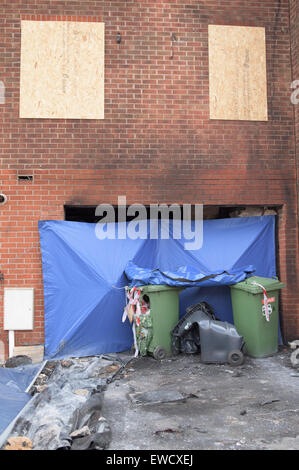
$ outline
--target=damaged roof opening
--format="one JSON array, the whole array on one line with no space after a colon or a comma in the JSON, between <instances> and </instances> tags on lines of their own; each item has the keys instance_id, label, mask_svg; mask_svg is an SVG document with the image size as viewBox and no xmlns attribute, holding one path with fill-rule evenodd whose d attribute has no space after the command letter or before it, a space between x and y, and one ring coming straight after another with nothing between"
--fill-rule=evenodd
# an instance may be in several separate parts
<instances>
[{"instance_id":1,"label":"damaged roof opening","mask_svg":"<svg viewBox=\"0 0 299 470\"><path fill-rule=\"evenodd\" d=\"M203 220L221 219L237 217L263 216L266 215L277 215L279 208L278 206L268 206L262 205L258 206L248 205L235 205L237 206L229 205L203 205ZM64 205L65 221L71 221L92 223L96 223L101 220L104 216L100 216L96 215L96 205ZM125 221L129 222L135 218L135 215L127 215L127 210L129 206L121 206L113 205L115 216L115 222ZM119 211L121 207L125 210L126 216L125 220L122 220ZM145 205L148 220L150 217L150 205ZM195 213L194 212L194 204L191 207L191 219L194 220ZM173 214L170 210L170 221L173 217ZM183 206L179 205L182 213ZM159 218L161 218L161 214L159 214Z\"/></svg>"}]
</instances>

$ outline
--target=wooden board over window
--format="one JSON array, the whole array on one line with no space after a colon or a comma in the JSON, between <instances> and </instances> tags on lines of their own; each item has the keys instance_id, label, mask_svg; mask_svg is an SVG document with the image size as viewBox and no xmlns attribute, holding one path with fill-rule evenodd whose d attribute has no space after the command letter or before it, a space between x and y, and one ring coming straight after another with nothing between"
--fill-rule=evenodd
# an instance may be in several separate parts
<instances>
[{"instance_id":1,"label":"wooden board over window","mask_svg":"<svg viewBox=\"0 0 299 470\"><path fill-rule=\"evenodd\" d=\"M210 118L224 120L241 120L268 121L267 98L266 56L265 35L265 29L258 27L248 27L209 25L209 70L210 92Z\"/></svg>"},{"instance_id":2,"label":"wooden board over window","mask_svg":"<svg viewBox=\"0 0 299 470\"><path fill-rule=\"evenodd\" d=\"M21 68L20 91L20 107L19 114L21 118L104 119L104 23L94 22L48 21L25 21L21 21Z\"/></svg>"}]
</instances>

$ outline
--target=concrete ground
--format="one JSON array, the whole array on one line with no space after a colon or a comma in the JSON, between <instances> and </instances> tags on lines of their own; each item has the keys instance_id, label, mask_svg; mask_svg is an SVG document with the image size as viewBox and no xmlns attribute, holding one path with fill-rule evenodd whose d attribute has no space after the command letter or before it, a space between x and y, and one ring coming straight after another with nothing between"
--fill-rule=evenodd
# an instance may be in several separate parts
<instances>
[{"instance_id":1,"label":"concrete ground","mask_svg":"<svg viewBox=\"0 0 299 470\"><path fill-rule=\"evenodd\" d=\"M110 380L101 400L101 414L110 425L112 438L109 437L108 450L273 450L299 450L299 369L292 368L290 358L291 351L285 348L271 357L256 359L245 356L244 365L235 367L224 364L204 364L200 362L200 355L179 355L159 362L149 356L133 358L129 352L98 357L49 362L37 379L33 389L34 396L31 404L16 425L12 436L26 436L32 440L33 449L53 450L62 446L61 430L66 435L69 431L68 422L79 407L85 406L86 401L94 389Z\"/></svg>"},{"instance_id":2,"label":"concrete ground","mask_svg":"<svg viewBox=\"0 0 299 470\"><path fill-rule=\"evenodd\" d=\"M177 450L204 450L221 449L226 450L299 449L299 371L291 367L289 350L283 350L274 356L257 360L246 356L243 366L201 364L199 355L182 355L159 362L150 357L137 358L128 365L122 378L115 380L109 385L105 395L102 413L110 424L112 431L112 441L108 449L119 450ZM170 403L138 404L131 399L132 393L165 390L179 392L185 397L184 401ZM129 356L119 354L124 360Z\"/></svg>"}]
</instances>

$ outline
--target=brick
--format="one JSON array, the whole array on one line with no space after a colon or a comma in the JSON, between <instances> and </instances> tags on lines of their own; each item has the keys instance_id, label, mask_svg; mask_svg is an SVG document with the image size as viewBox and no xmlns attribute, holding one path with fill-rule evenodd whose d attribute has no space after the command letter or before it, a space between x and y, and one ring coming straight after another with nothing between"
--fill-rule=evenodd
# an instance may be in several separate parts
<instances>
[{"instance_id":1,"label":"brick","mask_svg":"<svg viewBox=\"0 0 299 470\"><path fill-rule=\"evenodd\" d=\"M282 0L278 11L278 3L271 0L252 2L241 0L204 0L199 4L197 0L155 1L148 0L120 2L105 0L99 2L80 0L75 2L48 0L13 0L0 3L0 17L2 24L0 43L0 78L6 86L6 105L0 105L0 132L1 190L9 196L9 203L1 208L0 260L5 277L4 286L35 286L35 328L33 332L16 333L18 345L43 343L43 305L42 270L38 237L38 219L64 219L64 204L96 205L102 202L117 203L117 195L126 194L128 203L199 203L214 205L237 205L260 204L282 206L279 221L279 260L280 276L287 286L282 295L282 312L285 337L299 335L298 306L296 291L298 284L298 215L296 181L296 151L299 147L299 107L290 103L290 82L299 78L299 2ZM105 120L99 120L19 119L20 20L38 18L42 20L75 21L104 21L105 28ZM248 25L266 27L269 122L209 121L208 24ZM33 181L30 185L17 183L17 174L33 174ZM3 321L3 282L0 286L0 326ZM178 40L171 48L171 33L176 33ZM122 36L122 43L115 43L118 30Z\"/></svg>"}]
</instances>

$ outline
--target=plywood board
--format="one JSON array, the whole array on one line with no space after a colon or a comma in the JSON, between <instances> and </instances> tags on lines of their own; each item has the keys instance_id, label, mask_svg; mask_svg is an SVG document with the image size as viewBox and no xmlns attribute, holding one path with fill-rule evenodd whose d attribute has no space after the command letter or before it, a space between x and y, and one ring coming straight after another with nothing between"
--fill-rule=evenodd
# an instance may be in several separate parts
<instances>
[{"instance_id":1,"label":"plywood board","mask_svg":"<svg viewBox=\"0 0 299 470\"><path fill-rule=\"evenodd\" d=\"M268 121L267 98L266 56L265 29L260 27L248 27L213 25L209 25L209 76L210 98L210 118L224 120L243 120Z\"/></svg>"},{"instance_id":2,"label":"plywood board","mask_svg":"<svg viewBox=\"0 0 299 470\"><path fill-rule=\"evenodd\" d=\"M22 20L21 25L21 67L20 90L20 107L19 114L21 118L104 119L104 23L94 22L48 21L32 21Z\"/></svg>"},{"instance_id":3,"label":"plywood board","mask_svg":"<svg viewBox=\"0 0 299 470\"><path fill-rule=\"evenodd\" d=\"M34 316L34 288L4 288L4 330L33 330Z\"/></svg>"}]
</instances>

